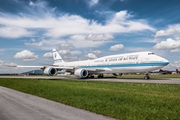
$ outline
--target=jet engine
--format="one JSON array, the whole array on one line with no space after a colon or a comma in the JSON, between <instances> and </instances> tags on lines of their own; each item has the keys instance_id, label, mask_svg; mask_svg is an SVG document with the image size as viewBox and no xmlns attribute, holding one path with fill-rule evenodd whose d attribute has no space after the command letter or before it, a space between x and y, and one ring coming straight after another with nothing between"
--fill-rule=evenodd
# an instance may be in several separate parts
<instances>
[{"instance_id":1,"label":"jet engine","mask_svg":"<svg viewBox=\"0 0 180 120\"><path fill-rule=\"evenodd\" d=\"M78 68L80 69L75 70L74 75L79 78L86 78L88 75L88 71L84 69Z\"/></svg>"},{"instance_id":2,"label":"jet engine","mask_svg":"<svg viewBox=\"0 0 180 120\"><path fill-rule=\"evenodd\" d=\"M54 68L50 67L49 68L45 68L44 70L44 74L46 74L52 76L56 74L57 72L58 71Z\"/></svg>"}]
</instances>

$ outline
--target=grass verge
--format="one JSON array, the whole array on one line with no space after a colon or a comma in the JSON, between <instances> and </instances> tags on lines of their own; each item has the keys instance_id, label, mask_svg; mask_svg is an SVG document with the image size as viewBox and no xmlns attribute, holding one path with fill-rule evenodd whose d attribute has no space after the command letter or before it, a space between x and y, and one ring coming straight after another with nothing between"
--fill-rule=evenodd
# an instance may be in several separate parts
<instances>
[{"instance_id":1,"label":"grass verge","mask_svg":"<svg viewBox=\"0 0 180 120\"><path fill-rule=\"evenodd\" d=\"M0 86L4 86L24 92L56 101L90 111L107 116L123 120L149 120L147 119L154 120L158 119L165 120L171 120L169 119L175 120L180 119L180 85L153 84L128 83L99 82L84 81L80 81L46 80L40 80L20 79L16 79L0 78Z\"/></svg>"}]
</instances>

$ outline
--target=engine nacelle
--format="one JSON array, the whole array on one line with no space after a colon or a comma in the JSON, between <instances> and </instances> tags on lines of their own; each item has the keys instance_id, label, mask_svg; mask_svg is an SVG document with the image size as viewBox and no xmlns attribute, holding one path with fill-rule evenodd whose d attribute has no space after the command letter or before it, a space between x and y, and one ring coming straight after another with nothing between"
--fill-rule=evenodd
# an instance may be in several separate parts
<instances>
[{"instance_id":1,"label":"engine nacelle","mask_svg":"<svg viewBox=\"0 0 180 120\"><path fill-rule=\"evenodd\" d=\"M45 68L44 70L44 74L46 74L52 76L56 74L57 72L58 71L54 68L50 67L49 68Z\"/></svg>"},{"instance_id":2,"label":"engine nacelle","mask_svg":"<svg viewBox=\"0 0 180 120\"><path fill-rule=\"evenodd\" d=\"M75 70L74 75L79 78L86 78L88 75L88 71L84 69L78 68L80 69Z\"/></svg>"},{"instance_id":3,"label":"engine nacelle","mask_svg":"<svg viewBox=\"0 0 180 120\"><path fill-rule=\"evenodd\" d=\"M122 73L113 73L114 76L122 76L124 74Z\"/></svg>"}]
</instances>

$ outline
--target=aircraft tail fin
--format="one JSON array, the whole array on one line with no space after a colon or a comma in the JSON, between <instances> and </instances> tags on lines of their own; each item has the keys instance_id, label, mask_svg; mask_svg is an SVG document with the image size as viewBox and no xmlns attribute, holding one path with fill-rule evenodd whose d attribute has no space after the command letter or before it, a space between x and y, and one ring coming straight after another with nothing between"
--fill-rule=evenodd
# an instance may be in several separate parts
<instances>
[{"instance_id":1,"label":"aircraft tail fin","mask_svg":"<svg viewBox=\"0 0 180 120\"><path fill-rule=\"evenodd\" d=\"M52 53L53 51L53 56L54 62L64 62L62 58L59 53L58 53L56 49L53 49Z\"/></svg>"}]
</instances>

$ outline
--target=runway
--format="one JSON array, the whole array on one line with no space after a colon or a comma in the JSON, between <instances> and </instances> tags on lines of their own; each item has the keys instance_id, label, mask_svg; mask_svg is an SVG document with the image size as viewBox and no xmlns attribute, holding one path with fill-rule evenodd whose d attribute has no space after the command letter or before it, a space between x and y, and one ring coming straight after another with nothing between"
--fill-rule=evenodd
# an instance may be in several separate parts
<instances>
[{"instance_id":1,"label":"runway","mask_svg":"<svg viewBox=\"0 0 180 120\"><path fill-rule=\"evenodd\" d=\"M167 78L163 79L165 78L154 79L144 80L143 78L141 79L128 79L112 78L102 78L96 79L98 78L90 79L78 79L74 76L64 76L58 75L60 76L0 76L0 78L18 78L33 79L41 79L56 80L77 80L92 81L96 81L111 82L125 82L140 83L149 83L164 84L180 84L180 79L176 78Z\"/></svg>"},{"instance_id":2,"label":"runway","mask_svg":"<svg viewBox=\"0 0 180 120\"><path fill-rule=\"evenodd\" d=\"M76 108L72 107L62 104L52 101L42 98L27 94L17 91L3 87L0 87L0 120L112 120L114 119L110 118L83 110Z\"/></svg>"}]
</instances>

